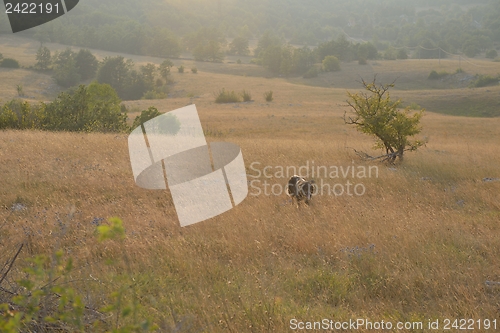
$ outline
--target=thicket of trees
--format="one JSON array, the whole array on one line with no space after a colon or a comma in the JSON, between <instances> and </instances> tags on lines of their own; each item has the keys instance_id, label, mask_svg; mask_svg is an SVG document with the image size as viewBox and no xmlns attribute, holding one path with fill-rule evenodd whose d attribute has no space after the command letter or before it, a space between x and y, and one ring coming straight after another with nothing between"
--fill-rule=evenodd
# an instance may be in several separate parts
<instances>
[{"instance_id":1,"label":"thicket of trees","mask_svg":"<svg viewBox=\"0 0 500 333\"><path fill-rule=\"evenodd\" d=\"M29 102L16 99L4 104L0 110L0 129L33 129L59 131L109 132L119 132L128 130L126 114L121 106L121 101L111 86L94 82L87 86L82 85L67 92L63 92L51 103L30 104Z\"/></svg>"},{"instance_id":2,"label":"thicket of trees","mask_svg":"<svg viewBox=\"0 0 500 333\"><path fill-rule=\"evenodd\" d=\"M34 67L36 70L45 71L52 70L54 78L58 85L67 88L75 86L83 81L96 78L99 83L109 84L117 93L120 98L124 100L134 100L144 98L154 99L166 97L167 90L167 84L172 81L169 79L170 69L174 64L169 60L165 60L159 67L151 63L140 67L137 71L132 60L121 57L107 57L100 63L89 50L83 49L76 53L69 48L61 52L56 52L53 56L47 47L41 46L38 51L36 56L37 62Z\"/></svg>"}]
</instances>

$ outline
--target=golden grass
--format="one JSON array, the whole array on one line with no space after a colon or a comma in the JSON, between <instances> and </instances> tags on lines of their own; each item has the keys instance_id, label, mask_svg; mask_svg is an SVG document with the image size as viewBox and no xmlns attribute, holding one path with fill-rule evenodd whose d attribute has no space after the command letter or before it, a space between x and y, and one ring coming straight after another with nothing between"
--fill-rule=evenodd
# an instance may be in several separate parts
<instances>
[{"instance_id":1,"label":"golden grass","mask_svg":"<svg viewBox=\"0 0 500 333\"><path fill-rule=\"evenodd\" d=\"M286 332L292 318L304 320L369 318L373 320L405 321L452 318L495 319L499 314L499 287L485 285L485 281L500 281L500 219L499 182L482 182L483 177L500 178L499 118L485 119L445 116L428 112L424 118L422 136L430 138L427 146L407 155L405 163L392 169L379 163L379 178L350 180L367 186L364 196L317 196L310 207L297 208L288 203L286 196L249 196L235 209L209 220L184 228L179 227L171 198L167 192L143 190L134 184L129 160L126 136L113 134L84 134L0 131L0 208L0 234L3 261L22 240L29 244L21 258L51 253L59 243L75 261L74 279L92 280L80 285L86 301L97 307L109 301L104 296L134 278L144 315L152 316L156 322L172 324L172 313L205 332ZM327 166L371 165L359 159L348 147L364 150L373 155L371 139L343 124L345 89L300 86L281 79L267 79L208 73L200 70L197 75L173 73L179 97L158 101L136 101L126 103L144 109L153 104L161 111L169 111L192 102L196 104L204 128L220 131L221 137L207 137L208 141L234 142L241 147L248 172L253 175L250 164L259 161L262 166L302 166L308 161ZM127 236L123 247L113 242L97 243L92 220L116 216L123 218ZM212 92L224 87L236 91L249 90L256 102L224 105L214 104ZM266 104L261 95L272 89L276 100ZM28 209L12 213L13 203L23 203ZM268 183L285 185L286 179L272 177ZM20 267L16 266L11 278L20 277ZM111 256L117 263L111 266L104 264ZM128 254L128 266L123 262L123 250ZM331 183L346 181L327 179Z\"/></svg>"}]
</instances>

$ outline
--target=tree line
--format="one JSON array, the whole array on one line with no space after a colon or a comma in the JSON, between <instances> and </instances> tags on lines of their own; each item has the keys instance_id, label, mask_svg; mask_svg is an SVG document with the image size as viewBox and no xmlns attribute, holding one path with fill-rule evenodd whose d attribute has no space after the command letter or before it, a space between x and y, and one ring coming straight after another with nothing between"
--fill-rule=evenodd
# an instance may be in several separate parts
<instances>
[{"instance_id":1,"label":"tree line","mask_svg":"<svg viewBox=\"0 0 500 333\"><path fill-rule=\"evenodd\" d=\"M487 0L476 1L477 6L467 9L460 6L464 1L442 0L438 4L424 0L388 0L330 1L311 3L299 0L253 1L236 0L229 2L203 2L199 0L162 2L158 1L137 2L130 0L111 0L107 1L87 0L75 8L72 13L34 29L22 33L44 42L49 41L89 48L162 57L178 57L182 52L189 51L199 60L219 61L223 52L240 50L243 55L245 47L237 45L243 39L260 38L268 29L292 44L317 45L337 37L344 32L361 40L372 41L379 51L384 51L390 45L397 47L414 47L421 45L429 49L439 46L449 52L461 52L473 55L492 48L500 42L500 2ZM239 38L233 49L227 45L226 38ZM4 29L5 21L1 21L0 29ZM428 9L421 6L433 6ZM208 32L205 27L214 30Z\"/></svg>"},{"instance_id":2,"label":"tree line","mask_svg":"<svg viewBox=\"0 0 500 333\"><path fill-rule=\"evenodd\" d=\"M100 62L97 59L89 50L82 49L78 52L75 52L69 48L61 52L52 53L46 46L41 46L38 50L36 56L37 61L34 68L41 71L52 71L54 78L58 85L67 88L72 87L82 82L90 79L94 79L101 83L109 84L116 92L121 99L126 100L135 100L143 98L156 99L166 97L168 89L167 85L171 82L170 75L170 70L173 65L172 61L166 59L160 66L150 63L142 66L137 70L132 60L120 56L114 57L107 57Z\"/></svg>"}]
</instances>

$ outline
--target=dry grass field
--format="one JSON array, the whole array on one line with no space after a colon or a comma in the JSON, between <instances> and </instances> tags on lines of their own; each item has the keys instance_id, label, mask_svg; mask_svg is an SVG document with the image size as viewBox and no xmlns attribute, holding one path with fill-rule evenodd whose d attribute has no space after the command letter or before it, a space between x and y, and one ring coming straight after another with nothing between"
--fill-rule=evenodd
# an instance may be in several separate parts
<instances>
[{"instance_id":1,"label":"dry grass field","mask_svg":"<svg viewBox=\"0 0 500 333\"><path fill-rule=\"evenodd\" d=\"M422 322L425 328L400 331L425 332L429 320L440 319L442 332L444 319L498 319L500 315L500 181L484 181L500 177L500 118L473 118L437 114L429 107L423 119L421 137L429 140L426 146L407 155L403 164L394 166L361 160L348 146L376 155L372 139L343 124L346 94L347 87L306 86L292 80L227 74L226 69L217 74L214 64L196 63L199 73L173 73L172 99L126 102L128 106L142 110L154 104L161 112L195 103L208 140L230 142L240 145L250 179L284 186L287 180L274 173L279 167L313 165L332 167L378 167L378 177L314 177L319 184L363 184L365 195L317 195L311 205L298 208L288 202L286 195L257 195L254 187L242 203L224 215L181 229L169 192L144 190L134 184L125 134L87 134L16 131L0 131L0 259L11 257L21 242L26 244L19 258L24 259L40 254L51 255L58 247L75 260L72 278L87 305L97 309L110 302L107 295L125 285L137 292L142 309L140 315L151 318L167 332L177 324L177 332L290 332L290 320L319 321L326 318L338 321L365 318L375 321ZM498 96L499 87L457 90L424 88L418 91L394 90L394 95L425 106L427 98L443 104L460 96ZM122 243L115 241L99 243L94 229L114 215L123 219L127 237ZM380 62L371 69L387 75L413 69L422 75L439 67L410 61ZM215 105L213 93L222 88L251 91L254 102ZM4 289L22 275L23 260L18 260ZM28 71L20 69L13 72L0 72L2 89L15 76ZM267 165L273 169L271 178L253 177ZM275 100L267 104L262 93L272 89ZM12 57L10 49L3 43L1 53ZM21 63L33 61L33 48L25 48L32 54ZM2 101L14 97L2 91Z\"/></svg>"}]
</instances>

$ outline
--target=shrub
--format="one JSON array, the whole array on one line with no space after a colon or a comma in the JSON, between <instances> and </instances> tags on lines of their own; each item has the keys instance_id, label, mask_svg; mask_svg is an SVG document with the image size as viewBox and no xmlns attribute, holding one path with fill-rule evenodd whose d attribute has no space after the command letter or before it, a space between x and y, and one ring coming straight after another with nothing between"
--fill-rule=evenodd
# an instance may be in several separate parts
<instances>
[{"instance_id":1,"label":"shrub","mask_svg":"<svg viewBox=\"0 0 500 333\"><path fill-rule=\"evenodd\" d=\"M500 74L495 77L494 77L490 75L479 75L476 80L472 81L469 86L472 87L482 87L494 85L498 85L500 80Z\"/></svg>"},{"instance_id":2,"label":"shrub","mask_svg":"<svg viewBox=\"0 0 500 333\"><path fill-rule=\"evenodd\" d=\"M490 59L493 59L497 57L498 55L497 51L493 49L486 52L486 57Z\"/></svg>"},{"instance_id":3,"label":"shrub","mask_svg":"<svg viewBox=\"0 0 500 333\"><path fill-rule=\"evenodd\" d=\"M133 124L131 128L134 129L139 126L151 119L152 119L162 114L154 107L150 107L146 110L142 110L140 115L135 117Z\"/></svg>"},{"instance_id":4,"label":"shrub","mask_svg":"<svg viewBox=\"0 0 500 333\"><path fill-rule=\"evenodd\" d=\"M446 76L450 74L445 71L438 72L434 70L432 70L428 77L429 80L436 80Z\"/></svg>"},{"instance_id":5,"label":"shrub","mask_svg":"<svg viewBox=\"0 0 500 333\"><path fill-rule=\"evenodd\" d=\"M159 133L175 135L180 130L181 124L179 120L175 115L171 114L167 114L158 120L159 128L154 130ZM161 115L162 115L155 107L151 106L147 110L143 110L140 115L135 118L133 124L131 128L134 129L148 121Z\"/></svg>"},{"instance_id":6,"label":"shrub","mask_svg":"<svg viewBox=\"0 0 500 333\"><path fill-rule=\"evenodd\" d=\"M310 78L317 77L319 73L317 68L316 67L312 67L305 73L304 73L303 77L306 78Z\"/></svg>"},{"instance_id":7,"label":"shrub","mask_svg":"<svg viewBox=\"0 0 500 333\"><path fill-rule=\"evenodd\" d=\"M6 58L2 60L0 64L0 67L9 68L19 68L20 66L18 61L14 59L10 58Z\"/></svg>"},{"instance_id":8,"label":"shrub","mask_svg":"<svg viewBox=\"0 0 500 333\"><path fill-rule=\"evenodd\" d=\"M271 91L267 91L269 92L265 92L264 95L266 101L269 102L273 101L273 92Z\"/></svg>"},{"instance_id":9,"label":"shrub","mask_svg":"<svg viewBox=\"0 0 500 333\"><path fill-rule=\"evenodd\" d=\"M194 68L191 68L191 72L194 74L198 73L197 72L197 68L196 67L192 67Z\"/></svg>"},{"instance_id":10,"label":"shrub","mask_svg":"<svg viewBox=\"0 0 500 333\"><path fill-rule=\"evenodd\" d=\"M240 100L237 94L233 91L227 91L223 88L224 89L220 90L218 94L215 94L215 102L218 103L233 103L240 102Z\"/></svg>"},{"instance_id":11,"label":"shrub","mask_svg":"<svg viewBox=\"0 0 500 333\"><path fill-rule=\"evenodd\" d=\"M403 48L399 50L397 54L397 59L399 59L403 60L408 59L408 55L406 51L407 50Z\"/></svg>"},{"instance_id":12,"label":"shrub","mask_svg":"<svg viewBox=\"0 0 500 333\"><path fill-rule=\"evenodd\" d=\"M338 58L334 56L326 56L323 60L322 64L323 66L324 71L328 72L333 71L339 71L340 69L340 62Z\"/></svg>"},{"instance_id":13,"label":"shrub","mask_svg":"<svg viewBox=\"0 0 500 333\"><path fill-rule=\"evenodd\" d=\"M157 99L164 99L167 97L166 93L160 91L154 90L150 90L146 92L143 94L142 99L148 100Z\"/></svg>"},{"instance_id":14,"label":"shrub","mask_svg":"<svg viewBox=\"0 0 500 333\"><path fill-rule=\"evenodd\" d=\"M455 71L456 74L465 73L465 71L461 68L457 68L456 73Z\"/></svg>"},{"instance_id":15,"label":"shrub","mask_svg":"<svg viewBox=\"0 0 500 333\"><path fill-rule=\"evenodd\" d=\"M422 109L422 107L416 103L414 102L413 102L407 106L410 110L418 110L418 111Z\"/></svg>"},{"instance_id":16,"label":"shrub","mask_svg":"<svg viewBox=\"0 0 500 333\"><path fill-rule=\"evenodd\" d=\"M242 93L242 97L244 102L252 101L251 100L251 96L250 92L244 90Z\"/></svg>"},{"instance_id":17,"label":"shrub","mask_svg":"<svg viewBox=\"0 0 500 333\"><path fill-rule=\"evenodd\" d=\"M182 64L179 68L178 66L178 72L180 73L184 73L184 67Z\"/></svg>"},{"instance_id":18,"label":"shrub","mask_svg":"<svg viewBox=\"0 0 500 333\"><path fill-rule=\"evenodd\" d=\"M361 56L358 60L358 64L361 65L366 65L367 63L367 62L366 58L362 57Z\"/></svg>"},{"instance_id":19,"label":"shrub","mask_svg":"<svg viewBox=\"0 0 500 333\"><path fill-rule=\"evenodd\" d=\"M237 59L236 63L237 61L237 64L242 64L242 61L239 59Z\"/></svg>"}]
</instances>

